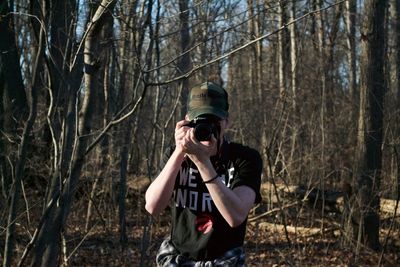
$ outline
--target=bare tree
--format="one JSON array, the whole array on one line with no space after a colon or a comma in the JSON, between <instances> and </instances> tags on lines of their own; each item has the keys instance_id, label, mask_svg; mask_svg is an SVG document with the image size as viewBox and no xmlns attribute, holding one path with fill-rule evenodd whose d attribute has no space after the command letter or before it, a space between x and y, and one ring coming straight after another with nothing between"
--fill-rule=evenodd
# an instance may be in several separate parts
<instances>
[{"instance_id":1,"label":"bare tree","mask_svg":"<svg viewBox=\"0 0 400 267\"><path fill-rule=\"evenodd\" d=\"M191 54L189 50L191 43L190 33L189 28L189 20L190 14L189 5L189 1L185 0L179 0L179 10L180 32L180 50L182 54L177 67L177 73L179 76L189 72L192 66L191 59ZM186 113L186 104L188 95L189 79L184 77L180 82L180 86L182 86L181 101L181 108L180 115L182 119Z\"/></svg>"},{"instance_id":2,"label":"bare tree","mask_svg":"<svg viewBox=\"0 0 400 267\"><path fill-rule=\"evenodd\" d=\"M296 99L297 91L297 70L298 58L297 53L298 45L297 45L296 24L293 24L289 26L290 38L290 54L291 76L290 74L291 80L292 104L292 108L294 112L297 112L297 103ZM293 20L296 18L296 2L293 1L291 4L290 11L289 10L290 15L290 19Z\"/></svg>"},{"instance_id":3,"label":"bare tree","mask_svg":"<svg viewBox=\"0 0 400 267\"><path fill-rule=\"evenodd\" d=\"M126 232L126 211L125 207L126 185L130 144L127 140L131 140L132 121L129 117L125 125L123 124L118 127L115 133L122 132L122 135L113 139L116 144L115 150L119 150L119 175L118 198L119 222L119 226L120 234L119 239L121 244L125 244L128 240ZM133 27L137 22L135 18L129 17L127 21L121 21L122 41L120 47L120 58L122 58L119 75L120 83L120 87L119 96L116 101L116 110L121 110L126 99L129 99L130 91L126 89L130 86L136 86L127 81L129 65L125 59L129 58L130 53L129 50L129 45L137 45L134 41L133 35L137 33L129 31L129 28ZM138 1L122 1L120 4L121 20L122 18L122 14L124 10L128 10L131 12L135 11L138 5Z\"/></svg>"},{"instance_id":4,"label":"bare tree","mask_svg":"<svg viewBox=\"0 0 400 267\"><path fill-rule=\"evenodd\" d=\"M360 110L358 124L358 139L356 155L357 160L356 165L355 178L353 183L356 199L354 203L357 214L354 220L357 224L354 230L357 241L365 244L372 249L379 249L379 194L381 179L383 128L383 115L384 107L383 98L386 91L385 85L384 64L385 43L384 26L387 1L383 0L366 0L364 10L364 17L361 30L361 77L360 100Z\"/></svg>"},{"instance_id":5,"label":"bare tree","mask_svg":"<svg viewBox=\"0 0 400 267\"><path fill-rule=\"evenodd\" d=\"M395 12L394 16L396 21L395 28L395 38L397 47L399 47L400 45L400 1L398 0L394 0L394 8ZM396 87L397 94L397 105L395 106L399 107L400 105L400 53L399 49L396 49L396 68L397 88Z\"/></svg>"},{"instance_id":6,"label":"bare tree","mask_svg":"<svg viewBox=\"0 0 400 267\"><path fill-rule=\"evenodd\" d=\"M121 250L121 258L132 250L141 256L125 261L147 265L155 248L148 241L158 238L159 231L151 231L158 221L144 216L143 201L136 187L138 181L149 179L156 173L166 146L173 145L173 124L185 114L186 91L190 85L208 79L224 85L230 96L230 118L233 124L228 133L230 139L258 148L263 152L265 180L303 185L323 190L338 189L340 180L349 180L343 173L352 168L357 134L351 133L357 122L359 66L363 67L362 73L363 91L359 146L356 160L361 166L354 173L353 197L361 201L351 203L359 213L349 219L366 227L367 216L377 211L376 195L393 193L394 178L397 173L395 156L389 153L388 144L396 144L398 107L392 94L384 105L377 89L381 84L380 76L374 73L380 66L375 53L365 54L361 63L358 53L366 51L380 52L382 41L374 36L387 36L388 67L398 73L386 71L384 76L399 79L399 62L395 63L397 31L391 23L397 18L379 19L379 1L328 1L318 0L296 1L229 0L225 1L197 1L177 0L155 1L75 1L13 0L1 4L0 31L0 174L1 180L0 229L7 229L0 238L1 245L7 238L4 260L6 266L15 263L21 246L27 245L19 265L41 266L72 262L78 250L88 248L71 241L70 229L83 229L78 235L84 245L87 238L95 234L99 239L102 230L117 236L125 249L131 227L142 233L141 246ZM387 27L382 32L377 26L370 34L363 28L360 40L356 21L357 10L366 10L360 18L379 20ZM314 206L309 224L323 223L324 230L330 224L331 214ZM283 211L275 219L283 223L295 222L290 212ZM268 202L263 202L254 212L277 205L273 192ZM380 141L380 115L386 128L385 142ZM378 158L378 145L382 153L382 166L374 165ZM26 120L28 108L35 117ZM361 241L366 228L359 227ZM299 209L298 215L302 222L305 214ZM86 214L86 221L73 219ZM375 112L385 105L385 113ZM371 87L366 86L373 80L378 83ZM38 93L36 102L32 102L34 92ZM23 238L12 238L13 231ZM22 211L22 196L27 207ZM367 12L372 4L375 13ZM373 202L360 203L369 197ZM96 11L100 19L94 22ZM111 14L115 2L117 10ZM44 197L38 201L39 192Z\"/></svg>"},{"instance_id":7,"label":"bare tree","mask_svg":"<svg viewBox=\"0 0 400 267\"><path fill-rule=\"evenodd\" d=\"M278 58L278 67L279 69L278 74L279 86L280 96L283 97L287 94L286 89L287 91L286 84L286 76L285 72L286 66L285 67L286 61L285 54L286 48L285 50L286 44L285 31L283 28L278 34L278 50L277 54ZM279 1L278 5L278 15L279 27L282 29L286 22L286 12L287 6L286 1Z\"/></svg>"},{"instance_id":8,"label":"bare tree","mask_svg":"<svg viewBox=\"0 0 400 267\"><path fill-rule=\"evenodd\" d=\"M111 110L110 112L111 103L110 98L113 92L113 84L111 80L112 74L116 68L111 69L113 60L113 17L111 16L106 16L103 20L103 25L99 31L98 37L103 41L97 46L95 51L99 56L97 65L100 61L102 63L97 67L98 69L97 74L93 82L94 86L93 92L96 94L93 97L93 114L99 114L93 118L91 127L95 129L104 129L111 119ZM113 186L114 182L112 178L105 180L107 167L110 163L109 159L110 149L109 143L110 139L108 135L104 135L96 149L98 150L94 153L94 165L98 166L97 171L93 175L93 181L87 210L85 230L88 231L90 226L90 219L92 212L93 201L99 184L103 186L104 192L107 192L108 195L113 196L114 192Z\"/></svg>"},{"instance_id":9,"label":"bare tree","mask_svg":"<svg viewBox=\"0 0 400 267\"><path fill-rule=\"evenodd\" d=\"M5 1L0 8L0 28L3 29L0 33L0 63L0 96L2 100L0 103L0 128L1 132L0 137L0 163L1 195L3 199L3 203L7 202L10 186L12 182L12 171L7 156L13 161L12 152L13 150L11 144L15 141L13 140L17 135L17 129L23 119L26 119L28 105L21 73L21 69L19 63L19 53L15 41L15 33L13 16L8 1Z\"/></svg>"},{"instance_id":10,"label":"bare tree","mask_svg":"<svg viewBox=\"0 0 400 267\"><path fill-rule=\"evenodd\" d=\"M61 237L70 209L80 175L86 150L87 141L91 128L92 104L95 85L95 77L99 67L97 60L98 46L97 38L104 23L104 16L111 16L110 11L116 2L104 0L98 6L94 6L95 10L94 14L87 26L84 38L84 54L85 72L84 76L85 82L85 90L81 108L79 112L77 120L77 126L74 147L67 176L62 185L62 190L58 194L56 189L53 189L54 193L50 194L51 198L46 212L43 214L42 221L34 237L34 246L35 252L32 261L32 266L55 266L60 259ZM59 205L55 206L50 204L59 201ZM60 176L56 168L54 176Z\"/></svg>"},{"instance_id":11,"label":"bare tree","mask_svg":"<svg viewBox=\"0 0 400 267\"><path fill-rule=\"evenodd\" d=\"M349 77L349 93L351 102L356 103L357 79L356 53L356 25L357 5L356 0L350 0L345 2L346 6L345 19L346 23L347 37L346 39L348 48L347 53L347 57L349 72L348 71ZM356 110L352 108L354 114L349 118L355 119Z\"/></svg>"},{"instance_id":12,"label":"bare tree","mask_svg":"<svg viewBox=\"0 0 400 267\"><path fill-rule=\"evenodd\" d=\"M7 225L7 230L4 251L4 257L3 266L6 267L11 266L14 249L14 243L15 227L19 202L21 195L21 185L24 175L24 171L27 154L27 148L30 141L31 133L37 114L37 105L38 91L40 87L41 67L43 59L45 43L45 34L44 27L39 27L39 32L37 32L38 44L38 48L34 62L33 71L33 77L32 86L29 90L30 101L29 116L25 124L20 143L14 169L12 175L14 177L11 194L11 199ZM41 8L39 17L40 21L33 20L33 23L44 23L44 19L46 12L46 3L41 2ZM14 88L5 88L8 90L12 90ZM20 72L16 72L17 78Z\"/></svg>"}]
</instances>

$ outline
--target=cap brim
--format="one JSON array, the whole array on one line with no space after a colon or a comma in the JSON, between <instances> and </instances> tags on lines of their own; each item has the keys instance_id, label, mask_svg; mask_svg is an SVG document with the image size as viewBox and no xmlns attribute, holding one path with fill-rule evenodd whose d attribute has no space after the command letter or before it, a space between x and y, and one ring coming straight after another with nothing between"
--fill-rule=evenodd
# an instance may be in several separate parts
<instances>
[{"instance_id":1,"label":"cap brim","mask_svg":"<svg viewBox=\"0 0 400 267\"><path fill-rule=\"evenodd\" d=\"M192 120L203 115L210 114L210 115L214 115L222 119L224 119L228 117L228 112L222 109L220 109L213 107L203 107L201 108L193 109L188 111L188 115L190 120Z\"/></svg>"}]
</instances>

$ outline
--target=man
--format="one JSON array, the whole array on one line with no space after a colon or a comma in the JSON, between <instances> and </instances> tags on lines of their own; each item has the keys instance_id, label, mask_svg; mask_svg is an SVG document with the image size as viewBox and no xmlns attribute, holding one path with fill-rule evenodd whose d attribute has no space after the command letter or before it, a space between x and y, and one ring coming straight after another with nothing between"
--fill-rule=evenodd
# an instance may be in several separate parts
<instances>
[{"instance_id":1,"label":"man","mask_svg":"<svg viewBox=\"0 0 400 267\"><path fill-rule=\"evenodd\" d=\"M172 223L170 236L162 244L156 258L157 266L245 266L243 246L248 213L254 204L261 201L260 190L262 163L261 157L257 151L245 146L228 141L223 137L229 125L228 114L228 96L225 90L214 83L206 82L191 89L188 101L188 111L185 119L177 123L175 129L175 146L167 152L163 167L157 178L151 183L146 193L146 210L153 215L157 215L166 208L172 199L171 207Z\"/></svg>"}]
</instances>

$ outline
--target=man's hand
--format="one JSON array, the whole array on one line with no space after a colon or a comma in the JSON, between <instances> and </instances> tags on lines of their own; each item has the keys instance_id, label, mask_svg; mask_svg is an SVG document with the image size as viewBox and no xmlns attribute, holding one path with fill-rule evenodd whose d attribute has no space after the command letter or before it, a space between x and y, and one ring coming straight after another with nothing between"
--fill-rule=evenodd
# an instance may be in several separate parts
<instances>
[{"instance_id":1,"label":"man's hand","mask_svg":"<svg viewBox=\"0 0 400 267\"><path fill-rule=\"evenodd\" d=\"M213 135L210 141L199 141L195 138L194 129L190 127L186 126L190 121L186 120L182 120L177 122L175 130L175 137L176 151L180 154L186 154L195 164L199 162L203 162L209 160L211 156L216 155L217 153L217 147L218 143L216 138Z\"/></svg>"},{"instance_id":2,"label":"man's hand","mask_svg":"<svg viewBox=\"0 0 400 267\"><path fill-rule=\"evenodd\" d=\"M217 155L217 147L218 143L216 138L212 134L211 141L198 141L195 136L194 128L190 128L186 133L185 138L184 136L183 143L184 151L195 164L209 160L211 156Z\"/></svg>"},{"instance_id":3,"label":"man's hand","mask_svg":"<svg viewBox=\"0 0 400 267\"><path fill-rule=\"evenodd\" d=\"M186 120L182 120L176 123L175 132L175 140L176 148L177 152L184 154L186 153L185 150L184 143L185 145L185 137L191 128L187 126L186 125L190 122Z\"/></svg>"}]
</instances>

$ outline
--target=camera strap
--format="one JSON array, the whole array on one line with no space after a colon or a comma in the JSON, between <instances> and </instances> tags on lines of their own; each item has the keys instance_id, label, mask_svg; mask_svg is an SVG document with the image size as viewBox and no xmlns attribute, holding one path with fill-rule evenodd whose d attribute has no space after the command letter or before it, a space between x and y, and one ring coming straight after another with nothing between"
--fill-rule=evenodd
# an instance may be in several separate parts
<instances>
[{"instance_id":1,"label":"camera strap","mask_svg":"<svg viewBox=\"0 0 400 267\"><path fill-rule=\"evenodd\" d=\"M218 144L217 142L218 147L217 150L217 154L215 157L215 166L214 164L217 173L220 174L226 170L228 166L227 167L229 160L229 143L224 137L222 142L223 142L221 146L220 143L220 139L218 139Z\"/></svg>"}]
</instances>

